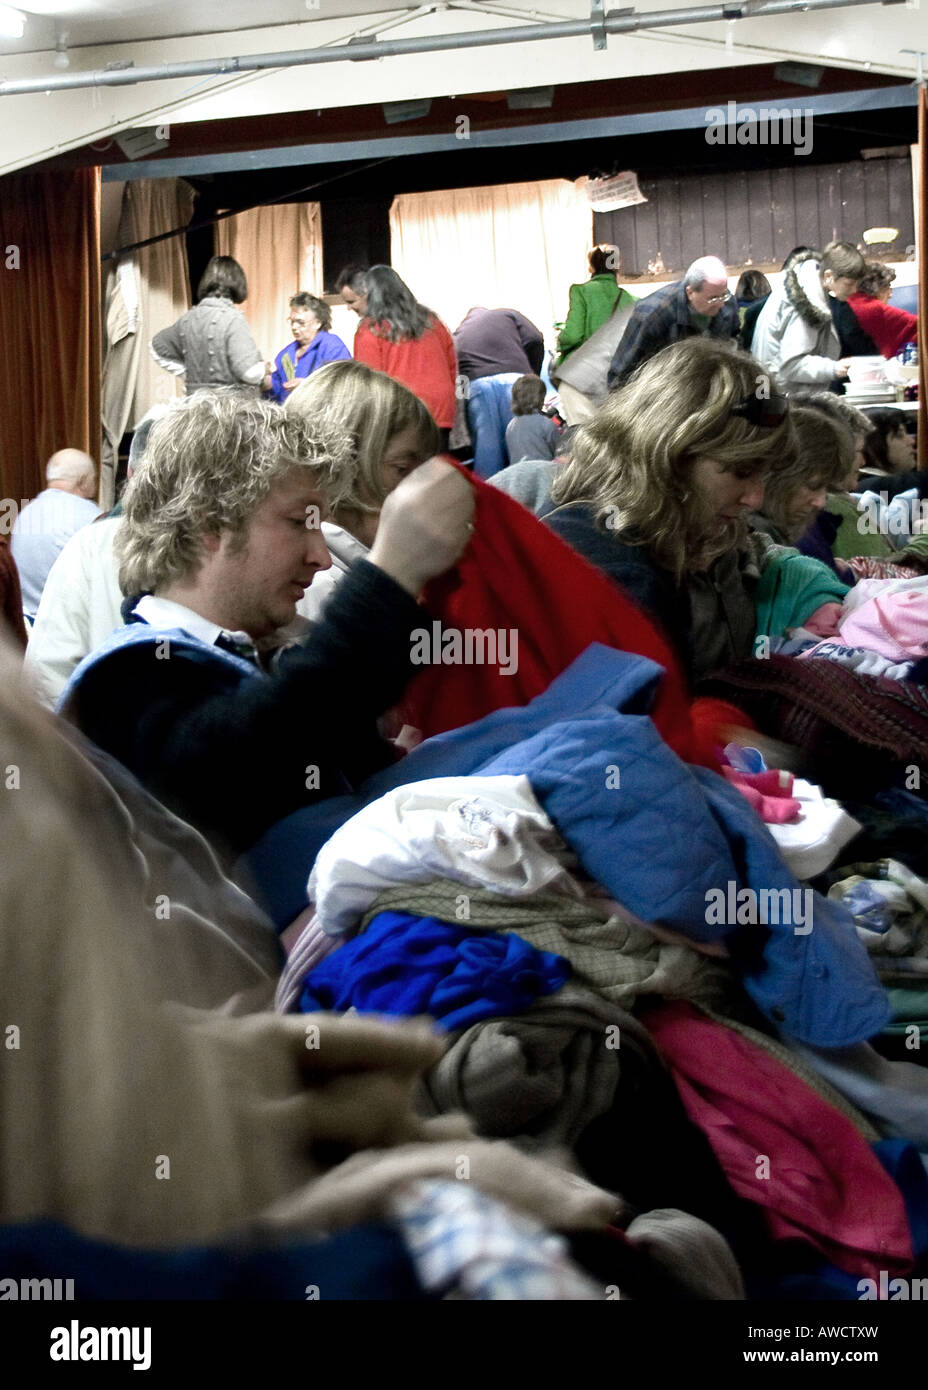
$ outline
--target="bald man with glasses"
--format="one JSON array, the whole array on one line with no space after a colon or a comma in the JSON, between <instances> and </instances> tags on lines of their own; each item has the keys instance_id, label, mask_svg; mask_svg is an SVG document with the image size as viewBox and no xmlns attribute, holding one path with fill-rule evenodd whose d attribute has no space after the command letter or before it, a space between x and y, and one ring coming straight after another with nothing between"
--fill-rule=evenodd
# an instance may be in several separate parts
<instances>
[{"instance_id":1,"label":"bald man with glasses","mask_svg":"<svg viewBox=\"0 0 928 1390\"><path fill-rule=\"evenodd\" d=\"M663 286L637 303L613 358L608 375L608 387L613 390L623 385L637 367L667 346L693 336L703 335L722 340L735 340L739 327L739 318L734 298L728 288L728 273L725 264L716 257L702 257L691 264L682 280Z\"/></svg>"}]
</instances>

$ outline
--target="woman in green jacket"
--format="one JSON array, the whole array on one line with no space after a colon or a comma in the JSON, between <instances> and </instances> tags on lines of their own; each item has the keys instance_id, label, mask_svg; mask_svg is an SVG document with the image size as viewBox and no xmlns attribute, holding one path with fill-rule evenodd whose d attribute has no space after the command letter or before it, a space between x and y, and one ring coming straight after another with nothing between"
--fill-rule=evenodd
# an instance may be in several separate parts
<instances>
[{"instance_id":1,"label":"woman in green jacket","mask_svg":"<svg viewBox=\"0 0 928 1390\"><path fill-rule=\"evenodd\" d=\"M569 293L569 311L557 344L561 361L590 337L603 324L608 320L620 299L633 303L635 299L619 288L616 278L620 260L619 248L611 245L596 245L588 255L592 279L584 283L571 285Z\"/></svg>"}]
</instances>

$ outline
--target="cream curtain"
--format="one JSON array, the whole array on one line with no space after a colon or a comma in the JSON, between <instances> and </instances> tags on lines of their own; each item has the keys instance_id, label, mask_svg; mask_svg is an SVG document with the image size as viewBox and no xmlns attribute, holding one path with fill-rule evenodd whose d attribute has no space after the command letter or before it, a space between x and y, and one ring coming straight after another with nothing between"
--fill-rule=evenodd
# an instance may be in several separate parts
<instances>
[{"instance_id":1,"label":"cream curtain","mask_svg":"<svg viewBox=\"0 0 928 1390\"><path fill-rule=\"evenodd\" d=\"M104 507L112 505L119 444L126 430L134 427L156 402L166 402L183 393L183 383L155 365L147 349L153 334L174 322L190 305L189 280L183 235L125 256L111 266L106 279L104 313L105 335L101 409L103 434L100 500ZM124 193L119 245L129 245L188 224L193 212L193 190L180 180L143 180L129 184Z\"/></svg>"},{"instance_id":2,"label":"cream curtain","mask_svg":"<svg viewBox=\"0 0 928 1390\"><path fill-rule=\"evenodd\" d=\"M155 334L175 322L191 305L191 299L185 240L182 234L136 252L134 256L139 272L139 313L142 339L130 418L133 429L155 403L165 403L184 394L183 380L158 367L150 355L147 346ZM129 184L127 190L128 238L131 244L186 225L191 221L194 204L194 190L182 180L138 180Z\"/></svg>"},{"instance_id":3,"label":"cream curtain","mask_svg":"<svg viewBox=\"0 0 928 1390\"><path fill-rule=\"evenodd\" d=\"M323 289L321 211L319 203L290 203L250 209L215 225L216 254L233 256L242 266L248 279L249 297L242 308L258 347L266 359L271 359L293 337L286 322L290 296L302 291L321 296Z\"/></svg>"},{"instance_id":4,"label":"cream curtain","mask_svg":"<svg viewBox=\"0 0 928 1390\"><path fill-rule=\"evenodd\" d=\"M134 398L141 354L144 348L140 319L140 278L135 256L127 256L110 269L106 283L105 310L105 355L103 367L101 409L103 437L99 500L106 510L114 503L119 444L127 428Z\"/></svg>"},{"instance_id":5,"label":"cream curtain","mask_svg":"<svg viewBox=\"0 0 928 1390\"><path fill-rule=\"evenodd\" d=\"M569 284L588 279L587 253L592 243L593 220L583 181L549 180L396 196L390 212L392 265L420 301L435 310L453 331L473 305L514 308L525 314L542 332L551 349L557 336L552 324L566 317Z\"/></svg>"}]
</instances>

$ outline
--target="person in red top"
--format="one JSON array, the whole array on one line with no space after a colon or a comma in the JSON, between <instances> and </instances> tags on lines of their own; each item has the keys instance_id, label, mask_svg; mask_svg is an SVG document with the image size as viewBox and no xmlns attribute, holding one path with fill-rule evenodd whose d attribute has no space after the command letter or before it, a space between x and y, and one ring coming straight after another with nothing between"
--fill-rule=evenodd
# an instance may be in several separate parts
<instances>
[{"instance_id":1,"label":"person in red top","mask_svg":"<svg viewBox=\"0 0 928 1390\"><path fill-rule=\"evenodd\" d=\"M418 303L405 283L391 267L377 264L366 271L367 311L359 324L354 343L354 358L387 374L407 387L425 403L444 436L444 445L455 419L457 365L453 341L445 324L430 310Z\"/></svg>"},{"instance_id":2,"label":"person in red top","mask_svg":"<svg viewBox=\"0 0 928 1390\"><path fill-rule=\"evenodd\" d=\"M860 281L856 292L849 297L848 302L862 328L872 339L879 353L888 358L896 355L907 343L915 341L917 336L917 316L889 304L892 283L895 278L895 272L880 262L870 261L867 265L867 273Z\"/></svg>"}]
</instances>

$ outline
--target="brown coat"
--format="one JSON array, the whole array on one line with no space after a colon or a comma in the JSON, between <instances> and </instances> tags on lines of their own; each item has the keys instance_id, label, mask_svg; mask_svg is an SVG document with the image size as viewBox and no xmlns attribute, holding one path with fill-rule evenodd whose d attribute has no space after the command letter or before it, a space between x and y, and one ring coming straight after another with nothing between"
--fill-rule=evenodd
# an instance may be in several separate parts
<instances>
[{"instance_id":1,"label":"brown coat","mask_svg":"<svg viewBox=\"0 0 928 1390\"><path fill-rule=\"evenodd\" d=\"M27 643L27 636L23 615L21 587L17 568L6 536L0 536L0 614L15 642L25 651Z\"/></svg>"}]
</instances>

